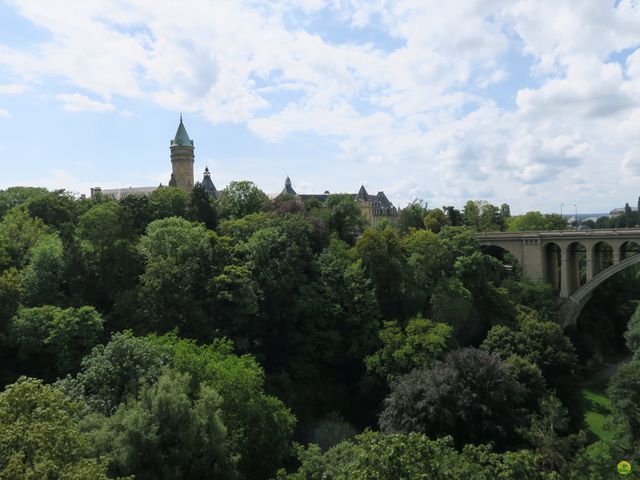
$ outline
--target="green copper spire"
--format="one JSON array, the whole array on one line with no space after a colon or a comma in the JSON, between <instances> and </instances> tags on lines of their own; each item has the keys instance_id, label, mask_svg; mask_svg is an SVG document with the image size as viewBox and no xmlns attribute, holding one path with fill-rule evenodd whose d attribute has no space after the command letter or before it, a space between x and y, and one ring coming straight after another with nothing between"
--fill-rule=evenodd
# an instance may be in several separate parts
<instances>
[{"instance_id":1,"label":"green copper spire","mask_svg":"<svg viewBox=\"0 0 640 480\"><path fill-rule=\"evenodd\" d=\"M180 114L180 121L175 137L171 142L171 146L189 146L194 147L193 141L189 137L183 123L182 114Z\"/></svg>"}]
</instances>

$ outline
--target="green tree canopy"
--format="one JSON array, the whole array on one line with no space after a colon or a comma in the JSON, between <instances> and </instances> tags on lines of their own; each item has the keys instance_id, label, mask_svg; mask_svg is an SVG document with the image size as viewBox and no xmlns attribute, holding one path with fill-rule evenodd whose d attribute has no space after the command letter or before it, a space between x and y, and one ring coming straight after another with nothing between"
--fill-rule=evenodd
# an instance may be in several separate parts
<instances>
[{"instance_id":1,"label":"green tree canopy","mask_svg":"<svg viewBox=\"0 0 640 480\"><path fill-rule=\"evenodd\" d=\"M399 211L398 220L398 229L403 235L411 231L412 229L417 230L424 229L425 227L424 219L427 214L427 207L421 200L416 199Z\"/></svg>"},{"instance_id":2,"label":"green tree canopy","mask_svg":"<svg viewBox=\"0 0 640 480\"><path fill-rule=\"evenodd\" d=\"M39 187L30 187L16 186L14 187L10 187L4 190L0 190L0 219L10 210L14 207L27 203L32 197L47 193L47 189Z\"/></svg>"},{"instance_id":3,"label":"green tree canopy","mask_svg":"<svg viewBox=\"0 0 640 480\"><path fill-rule=\"evenodd\" d=\"M64 269L64 252L62 242L58 234L54 233L42 237L29 251L29 263L22 272L22 280L24 291L24 300L27 305L34 306L47 304L54 305L59 304L63 296L62 286Z\"/></svg>"},{"instance_id":4,"label":"green tree canopy","mask_svg":"<svg viewBox=\"0 0 640 480\"><path fill-rule=\"evenodd\" d=\"M558 474L541 471L538 465L540 457L526 450L500 454L492 452L488 446L468 446L460 452L453 448L450 437L432 440L425 435L417 433L403 434L383 434L376 432L367 431L351 441L345 441L324 453L316 446L312 445L306 449L299 448L298 457L301 464L298 470L290 475L280 472L278 480L382 480L415 479L444 480L457 479L480 480L560 480Z\"/></svg>"},{"instance_id":5,"label":"green tree canopy","mask_svg":"<svg viewBox=\"0 0 640 480\"><path fill-rule=\"evenodd\" d=\"M252 182L248 181L231 181L225 190L219 204L221 209L222 216L236 219L241 218L252 213L256 213L262 210L269 201L268 196Z\"/></svg>"},{"instance_id":6,"label":"green tree canopy","mask_svg":"<svg viewBox=\"0 0 640 480\"><path fill-rule=\"evenodd\" d=\"M558 230L562 230L566 229L567 223L565 219L558 214L543 214L537 211L526 212L524 215L515 216L508 219L507 226L508 231L535 231Z\"/></svg>"},{"instance_id":7,"label":"green tree canopy","mask_svg":"<svg viewBox=\"0 0 640 480\"><path fill-rule=\"evenodd\" d=\"M438 363L430 370L415 370L399 379L394 385L391 393L385 401L385 407L380 417L380 426L383 432L396 433L422 432L432 437L451 435L459 448L468 443L478 444L493 442L500 450L513 445L518 438L516 431L523 422L523 387L519 384L497 356L472 348L449 352L444 360Z\"/></svg>"},{"instance_id":8,"label":"green tree canopy","mask_svg":"<svg viewBox=\"0 0 640 480\"><path fill-rule=\"evenodd\" d=\"M188 218L188 208L190 204L190 195L181 189L174 187L163 187L155 190L149 195L148 206L151 218L155 220L171 217L179 217Z\"/></svg>"},{"instance_id":9,"label":"green tree canopy","mask_svg":"<svg viewBox=\"0 0 640 480\"><path fill-rule=\"evenodd\" d=\"M100 314L92 307L68 308L64 309L52 306L21 308L11 322L9 339L18 351L19 358L23 361L23 368L28 372L38 372L47 379L52 379L59 375L63 375L77 370L83 357L98 343L103 331L103 320Z\"/></svg>"},{"instance_id":10,"label":"green tree canopy","mask_svg":"<svg viewBox=\"0 0 640 480\"><path fill-rule=\"evenodd\" d=\"M415 368L424 369L430 369L439 360L443 357L446 350L452 347L452 326L440 323L436 323L421 317L417 317L410 320L404 329L396 321L384 322L384 327L379 333L379 338L383 345L381 349L366 358L367 369L386 378L390 384L401 375L406 374Z\"/></svg>"},{"instance_id":11,"label":"green tree canopy","mask_svg":"<svg viewBox=\"0 0 640 480\"><path fill-rule=\"evenodd\" d=\"M107 480L106 465L104 461L90 458L88 436L82 433L75 419L79 410L79 405L69 400L59 391L43 383L39 380L22 377L14 384L7 387L0 395L0 478L12 480L71 479L84 479Z\"/></svg>"},{"instance_id":12,"label":"green tree canopy","mask_svg":"<svg viewBox=\"0 0 640 480\"><path fill-rule=\"evenodd\" d=\"M336 233L340 239L352 245L359 234L367 223L361 213L360 209L351 195L343 194L335 194L329 196L325 202L325 205L329 210L327 225L331 231Z\"/></svg>"},{"instance_id":13,"label":"green tree canopy","mask_svg":"<svg viewBox=\"0 0 640 480\"><path fill-rule=\"evenodd\" d=\"M168 370L162 374L156 383L143 387L138 399L121 405L113 415L104 420L99 429L91 433L96 453L108 454L111 458L110 471L118 475L133 475L140 480L200 478L232 479L236 478L226 441L226 430L221 419L221 398L214 389L206 385L197 385L194 392L190 375Z\"/></svg>"},{"instance_id":14,"label":"green tree canopy","mask_svg":"<svg viewBox=\"0 0 640 480\"><path fill-rule=\"evenodd\" d=\"M148 225L146 233L139 241L138 248L144 263L144 271L140 278L140 296L149 324L148 328L163 332L170 330L176 326L188 335L206 334L203 330L203 304L206 294L206 288L214 266L213 254L217 236L203 226L178 217L171 217L152 222Z\"/></svg>"}]
</instances>

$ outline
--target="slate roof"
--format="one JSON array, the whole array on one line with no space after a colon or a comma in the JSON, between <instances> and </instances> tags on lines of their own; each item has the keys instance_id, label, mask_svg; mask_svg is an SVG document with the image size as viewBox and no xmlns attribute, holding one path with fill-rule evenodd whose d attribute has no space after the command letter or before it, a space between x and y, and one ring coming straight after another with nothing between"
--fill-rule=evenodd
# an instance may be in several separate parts
<instances>
[{"instance_id":1,"label":"slate roof","mask_svg":"<svg viewBox=\"0 0 640 480\"><path fill-rule=\"evenodd\" d=\"M208 167L205 167L202 183L206 193L210 196L218 198L218 192L211 178L211 175Z\"/></svg>"},{"instance_id":2,"label":"slate roof","mask_svg":"<svg viewBox=\"0 0 640 480\"><path fill-rule=\"evenodd\" d=\"M361 186L356 196L356 200L359 201L369 201L369 196L363 184Z\"/></svg>"},{"instance_id":3,"label":"slate roof","mask_svg":"<svg viewBox=\"0 0 640 480\"><path fill-rule=\"evenodd\" d=\"M285 182L285 186L281 193L281 195L285 194L288 195L292 195L294 196L298 194L295 191L292 187L290 178L287 175Z\"/></svg>"},{"instance_id":4,"label":"slate roof","mask_svg":"<svg viewBox=\"0 0 640 480\"><path fill-rule=\"evenodd\" d=\"M171 142L171 146L189 146L194 147L194 142L190 138L183 123L182 116L180 114L180 122L174 138Z\"/></svg>"}]
</instances>

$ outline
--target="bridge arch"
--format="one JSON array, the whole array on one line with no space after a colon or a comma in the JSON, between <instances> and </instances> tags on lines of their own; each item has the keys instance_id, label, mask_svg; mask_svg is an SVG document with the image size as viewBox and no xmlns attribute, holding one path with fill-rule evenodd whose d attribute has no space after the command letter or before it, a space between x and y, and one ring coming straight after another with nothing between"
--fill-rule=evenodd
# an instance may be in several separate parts
<instances>
[{"instance_id":1,"label":"bridge arch","mask_svg":"<svg viewBox=\"0 0 640 480\"><path fill-rule=\"evenodd\" d=\"M628 258L637 254L640 253L640 242L635 240L629 240L619 245L619 250L620 250L619 254L619 258L622 259Z\"/></svg>"},{"instance_id":2,"label":"bridge arch","mask_svg":"<svg viewBox=\"0 0 640 480\"><path fill-rule=\"evenodd\" d=\"M596 275L588 282L577 290L561 304L556 314L563 327L574 325L581 311L588 301L591 295L596 288L605 281L614 275L634 265L640 264L640 255L633 255L605 269Z\"/></svg>"}]
</instances>

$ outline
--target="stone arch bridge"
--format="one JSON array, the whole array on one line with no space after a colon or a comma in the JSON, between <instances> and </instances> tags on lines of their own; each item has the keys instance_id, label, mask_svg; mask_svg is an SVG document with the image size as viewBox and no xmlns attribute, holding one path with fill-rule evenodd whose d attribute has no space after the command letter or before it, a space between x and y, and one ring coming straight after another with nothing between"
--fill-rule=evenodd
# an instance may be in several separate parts
<instances>
[{"instance_id":1,"label":"stone arch bridge","mask_svg":"<svg viewBox=\"0 0 640 480\"><path fill-rule=\"evenodd\" d=\"M480 246L489 253L493 251L507 251L518 261L522 269L523 275L533 280L544 280L550 283L562 301L557 310L558 320L565 326L574 324L581 310L596 287L615 274L635 264L640 263L640 255L636 255L640 250L640 229L596 229L580 231L502 232L479 233L477 236Z\"/></svg>"}]
</instances>

